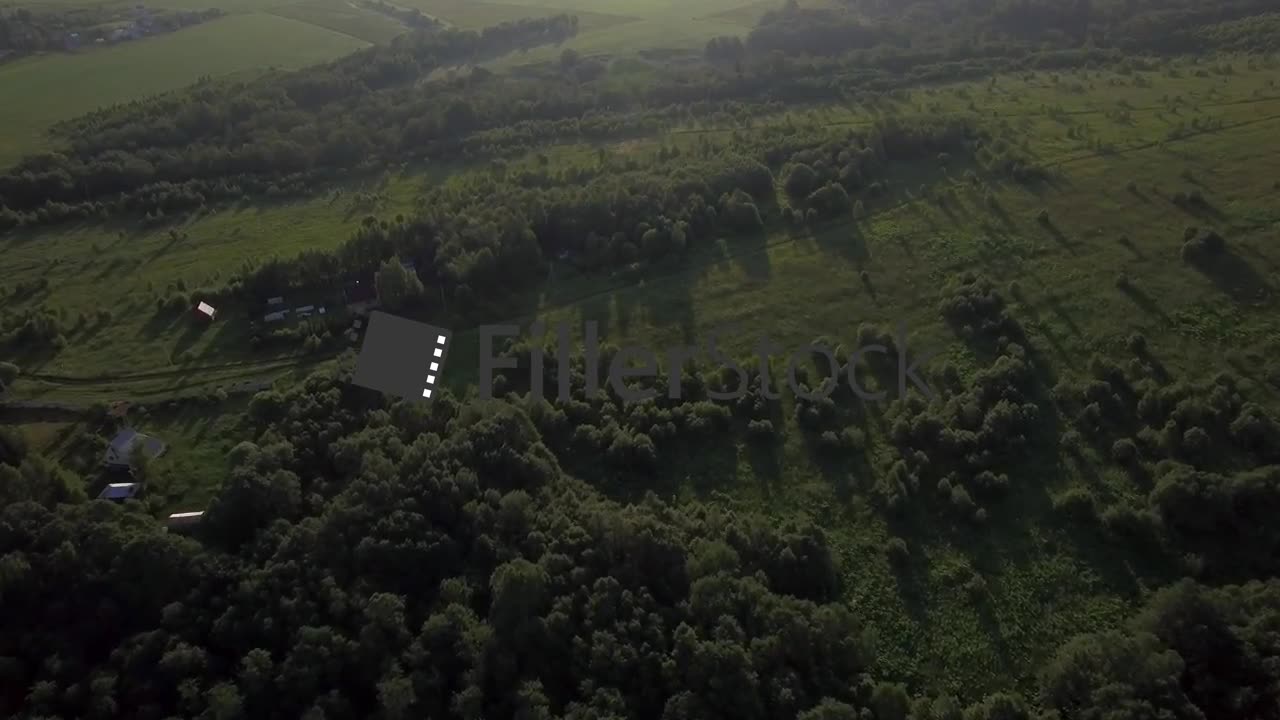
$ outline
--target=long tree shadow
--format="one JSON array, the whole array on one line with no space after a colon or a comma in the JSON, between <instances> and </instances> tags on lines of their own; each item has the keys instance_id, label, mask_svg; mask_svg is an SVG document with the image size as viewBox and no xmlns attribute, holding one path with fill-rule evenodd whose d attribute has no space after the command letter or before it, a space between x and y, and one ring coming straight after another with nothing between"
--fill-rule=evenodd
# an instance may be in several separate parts
<instances>
[{"instance_id":1,"label":"long tree shadow","mask_svg":"<svg viewBox=\"0 0 1280 720\"><path fill-rule=\"evenodd\" d=\"M1083 243L1071 240L1052 220L1040 223L1040 226L1059 244L1066 249L1074 254L1079 248L1083 247Z\"/></svg>"},{"instance_id":2,"label":"long tree shadow","mask_svg":"<svg viewBox=\"0 0 1280 720\"><path fill-rule=\"evenodd\" d=\"M1128 283L1118 289L1127 297L1146 313L1159 319L1166 325L1174 324L1162 307L1143 290L1132 283Z\"/></svg>"},{"instance_id":3,"label":"long tree shadow","mask_svg":"<svg viewBox=\"0 0 1280 720\"><path fill-rule=\"evenodd\" d=\"M1198 259L1191 265L1209 279L1219 290L1237 302L1247 304L1259 304L1268 302L1272 296L1272 289L1266 278L1261 274L1245 259L1229 247L1219 252Z\"/></svg>"},{"instance_id":4,"label":"long tree shadow","mask_svg":"<svg viewBox=\"0 0 1280 720\"><path fill-rule=\"evenodd\" d=\"M825 251L842 257L857 267L863 267L871 260L871 256L866 237L860 224L855 222L851 224L840 224L817 231L813 234L813 238L818 246Z\"/></svg>"}]
</instances>

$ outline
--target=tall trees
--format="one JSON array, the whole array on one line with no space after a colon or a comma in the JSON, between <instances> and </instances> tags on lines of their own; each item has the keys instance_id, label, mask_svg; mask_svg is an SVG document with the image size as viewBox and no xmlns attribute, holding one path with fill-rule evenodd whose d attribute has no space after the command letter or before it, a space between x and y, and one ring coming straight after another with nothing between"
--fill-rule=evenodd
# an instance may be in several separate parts
<instances>
[{"instance_id":1,"label":"tall trees","mask_svg":"<svg viewBox=\"0 0 1280 720\"><path fill-rule=\"evenodd\" d=\"M393 311L400 310L415 303L424 294L424 287L416 272L407 266L397 257L392 257L382 264L377 273L375 281L379 300L387 309Z\"/></svg>"}]
</instances>

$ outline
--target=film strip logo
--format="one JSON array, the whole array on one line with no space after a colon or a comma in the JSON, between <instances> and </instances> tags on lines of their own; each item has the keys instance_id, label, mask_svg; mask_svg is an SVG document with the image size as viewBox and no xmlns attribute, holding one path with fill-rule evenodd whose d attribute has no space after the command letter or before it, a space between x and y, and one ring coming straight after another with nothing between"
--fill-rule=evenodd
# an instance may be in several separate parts
<instances>
[{"instance_id":1,"label":"film strip logo","mask_svg":"<svg viewBox=\"0 0 1280 720\"><path fill-rule=\"evenodd\" d=\"M446 329L381 312L373 312L370 317L352 381L355 385L411 400L430 401L438 392L452 334Z\"/></svg>"},{"instance_id":2,"label":"film strip logo","mask_svg":"<svg viewBox=\"0 0 1280 720\"><path fill-rule=\"evenodd\" d=\"M429 373L426 378L425 387L422 392L423 399L430 399L434 391L441 365L440 363L444 355L447 344L447 337L443 334L438 334L436 340L436 345L432 352L432 359L429 365Z\"/></svg>"}]
</instances>

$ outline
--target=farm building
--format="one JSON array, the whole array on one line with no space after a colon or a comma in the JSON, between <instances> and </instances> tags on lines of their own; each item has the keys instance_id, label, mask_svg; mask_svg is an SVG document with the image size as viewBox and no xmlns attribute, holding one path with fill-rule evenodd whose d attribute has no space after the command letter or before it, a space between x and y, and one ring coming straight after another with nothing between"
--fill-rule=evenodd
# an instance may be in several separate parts
<instances>
[{"instance_id":1,"label":"farm building","mask_svg":"<svg viewBox=\"0 0 1280 720\"><path fill-rule=\"evenodd\" d=\"M192 529L203 521L204 511L194 511L192 512L182 512L170 514L166 520L166 524L167 528L173 531L182 531Z\"/></svg>"},{"instance_id":2,"label":"farm building","mask_svg":"<svg viewBox=\"0 0 1280 720\"><path fill-rule=\"evenodd\" d=\"M104 467L118 469L130 467L133 452L141 448L149 457L154 458L158 457L166 451L167 447L165 443L155 438L139 433L132 429L127 428L119 432L111 442L106 452L103 462Z\"/></svg>"},{"instance_id":3,"label":"farm building","mask_svg":"<svg viewBox=\"0 0 1280 720\"><path fill-rule=\"evenodd\" d=\"M202 301L196 306L195 311L196 315L198 318L210 321L214 320L216 315L216 309L210 305Z\"/></svg>"},{"instance_id":4,"label":"farm building","mask_svg":"<svg viewBox=\"0 0 1280 720\"><path fill-rule=\"evenodd\" d=\"M135 497L141 490L141 483L111 483L106 486L99 495L97 499L103 499L117 501L121 501Z\"/></svg>"}]
</instances>

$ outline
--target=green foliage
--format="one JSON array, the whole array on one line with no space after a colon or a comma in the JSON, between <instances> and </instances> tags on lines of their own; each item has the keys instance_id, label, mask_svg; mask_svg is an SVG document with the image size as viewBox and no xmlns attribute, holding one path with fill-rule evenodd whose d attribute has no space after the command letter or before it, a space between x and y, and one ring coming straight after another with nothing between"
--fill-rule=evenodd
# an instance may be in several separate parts
<instances>
[{"instance_id":1,"label":"green foliage","mask_svg":"<svg viewBox=\"0 0 1280 720\"><path fill-rule=\"evenodd\" d=\"M394 311L401 310L416 303L424 293L424 286L415 272L404 265L399 257L394 256L380 266L375 278L375 282L379 299L388 310Z\"/></svg>"}]
</instances>

